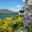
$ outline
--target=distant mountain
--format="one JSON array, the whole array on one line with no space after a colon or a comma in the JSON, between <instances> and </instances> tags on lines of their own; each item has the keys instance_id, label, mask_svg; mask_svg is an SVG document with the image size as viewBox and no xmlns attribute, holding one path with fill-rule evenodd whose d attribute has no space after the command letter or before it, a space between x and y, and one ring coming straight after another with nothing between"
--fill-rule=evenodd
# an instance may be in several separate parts
<instances>
[{"instance_id":1,"label":"distant mountain","mask_svg":"<svg viewBox=\"0 0 32 32\"><path fill-rule=\"evenodd\" d=\"M7 9L0 9L0 18L9 17L15 17L19 15L18 12L10 11Z\"/></svg>"},{"instance_id":2,"label":"distant mountain","mask_svg":"<svg viewBox=\"0 0 32 32\"><path fill-rule=\"evenodd\" d=\"M11 13L16 13L12 11L10 11L8 9L0 9L0 14L11 14ZM17 12L16 12L17 13Z\"/></svg>"}]
</instances>

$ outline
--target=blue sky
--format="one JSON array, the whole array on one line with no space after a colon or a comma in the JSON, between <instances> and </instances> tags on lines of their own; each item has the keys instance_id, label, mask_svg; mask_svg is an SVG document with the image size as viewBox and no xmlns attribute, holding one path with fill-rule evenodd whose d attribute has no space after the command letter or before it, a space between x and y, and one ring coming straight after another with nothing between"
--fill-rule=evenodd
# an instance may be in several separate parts
<instances>
[{"instance_id":1,"label":"blue sky","mask_svg":"<svg viewBox=\"0 0 32 32\"><path fill-rule=\"evenodd\" d=\"M26 0L0 0L0 9L8 9L14 11L20 11L18 10L22 9L23 5L24 7L24 1Z\"/></svg>"}]
</instances>

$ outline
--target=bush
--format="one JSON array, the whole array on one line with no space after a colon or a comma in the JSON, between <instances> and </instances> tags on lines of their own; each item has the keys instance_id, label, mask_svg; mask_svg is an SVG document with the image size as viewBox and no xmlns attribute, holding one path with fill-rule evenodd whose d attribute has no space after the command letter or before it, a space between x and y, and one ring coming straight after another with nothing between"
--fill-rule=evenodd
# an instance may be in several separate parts
<instances>
[{"instance_id":1,"label":"bush","mask_svg":"<svg viewBox=\"0 0 32 32\"><path fill-rule=\"evenodd\" d=\"M14 31L15 32L17 30L19 30L17 29L21 26L22 27L21 25L23 25L23 21L24 21L23 17L18 16L14 18L10 17L6 17L2 19L0 19L0 32L13 32Z\"/></svg>"}]
</instances>

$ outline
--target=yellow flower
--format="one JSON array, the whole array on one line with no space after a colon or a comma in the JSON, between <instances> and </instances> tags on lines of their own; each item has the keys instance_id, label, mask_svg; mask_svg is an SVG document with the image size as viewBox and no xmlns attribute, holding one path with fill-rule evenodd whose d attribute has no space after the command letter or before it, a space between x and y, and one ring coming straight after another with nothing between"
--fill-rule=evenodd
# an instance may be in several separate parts
<instances>
[{"instance_id":1,"label":"yellow flower","mask_svg":"<svg viewBox=\"0 0 32 32\"><path fill-rule=\"evenodd\" d=\"M7 16L4 20L4 22L10 23L11 21L12 23L12 18L8 17Z\"/></svg>"}]
</instances>

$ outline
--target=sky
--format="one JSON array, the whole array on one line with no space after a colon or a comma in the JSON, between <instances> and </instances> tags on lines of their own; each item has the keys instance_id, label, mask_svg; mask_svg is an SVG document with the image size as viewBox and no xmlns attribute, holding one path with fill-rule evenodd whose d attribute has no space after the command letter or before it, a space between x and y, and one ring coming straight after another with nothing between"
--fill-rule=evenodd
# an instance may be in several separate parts
<instances>
[{"instance_id":1,"label":"sky","mask_svg":"<svg viewBox=\"0 0 32 32\"><path fill-rule=\"evenodd\" d=\"M14 11L20 11L18 10L22 9L23 5L24 7L24 1L26 0L0 0L0 9L6 9Z\"/></svg>"}]
</instances>

